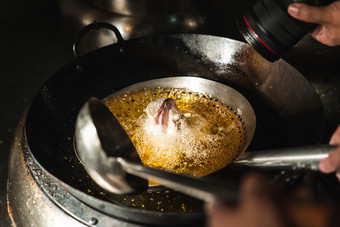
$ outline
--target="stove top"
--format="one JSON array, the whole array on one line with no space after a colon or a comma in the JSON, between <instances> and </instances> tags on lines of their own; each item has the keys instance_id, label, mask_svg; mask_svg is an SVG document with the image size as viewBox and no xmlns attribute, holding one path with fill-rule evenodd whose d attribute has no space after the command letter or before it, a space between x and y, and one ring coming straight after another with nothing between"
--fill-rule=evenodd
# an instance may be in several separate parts
<instances>
[{"instance_id":1,"label":"stove top","mask_svg":"<svg viewBox=\"0 0 340 227\"><path fill-rule=\"evenodd\" d=\"M1 21L3 33L1 39L1 55L2 62L0 70L1 98L0 126L1 124L0 137L0 218L6 226L10 225L10 220L7 213L6 188L7 170L7 162L10 148L16 127L22 115L40 86L57 70L72 60L72 44L63 40L59 23L56 2L39 0L30 3L26 1L21 0L17 1L5 1L0 9ZM336 54L339 60L340 48L331 49L318 44L309 38L305 42L318 47L315 58L311 58L310 52L304 50L310 46L298 46L288 54L286 60L298 69L311 83L319 95L324 106L326 121L326 125L323 142L327 143L330 136L340 122L340 67L334 60ZM233 12L227 13L216 12L213 17L207 13L207 34L220 35L241 40L233 21L241 14L244 2L240 1L238 6L233 6L239 10L232 10L228 6L224 8ZM218 11L224 7L211 7L211 11ZM225 26L221 26L221 20L225 22ZM219 23L218 29L213 25ZM226 4L221 1L220 5ZM229 29L220 29L224 27Z\"/></svg>"}]
</instances>

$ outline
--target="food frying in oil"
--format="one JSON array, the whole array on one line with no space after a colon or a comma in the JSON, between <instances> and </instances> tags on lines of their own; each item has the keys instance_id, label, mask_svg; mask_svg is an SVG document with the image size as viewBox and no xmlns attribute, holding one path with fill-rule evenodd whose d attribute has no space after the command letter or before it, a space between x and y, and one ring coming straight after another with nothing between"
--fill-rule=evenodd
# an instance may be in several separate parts
<instances>
[{"instance_id":1,"label":"food frying in oil","mask_svg":"<svg viewBox=\"0 0 340 227\"><path fill-rule=\"evenodd\" d=\"M172 172L196 176L203 176L216 171L231 163L238 155L241 151L244 143L244 131L242 123L240 119L227 104L223 103L218 100L203 93L193 92L184 89L164 88L148 88L114 97L105 103L119 121L126 131L134 145L144 165Z\"/></svg>"}]
</instances>

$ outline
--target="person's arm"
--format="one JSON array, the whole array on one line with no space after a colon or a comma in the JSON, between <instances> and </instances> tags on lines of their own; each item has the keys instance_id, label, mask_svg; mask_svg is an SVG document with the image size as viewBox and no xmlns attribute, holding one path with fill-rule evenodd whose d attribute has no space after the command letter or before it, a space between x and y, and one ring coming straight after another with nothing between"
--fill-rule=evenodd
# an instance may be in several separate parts
<instances>
[{"instance_id":1,"label":"person's arm","mask_svg":"<svg viewBox=\"0 0 340 227\"><path fill-rule=\"evenodd\" d=\"M207 221L207 226L212 227L280 227L285 226L283 216L273 198L273 192L276 191L272 189L267 178L257 175L252 174L247 176L242 183L241 192L241 200L239 205L235 207L231 206L228 206L217 201L206 205Z\"/></svg>"},{"instance_id":2,"label":"person's arm","mask_svg":"<svg viewBox=\"0 0 340 227\"><path fill-rule=\"evenodd\" d=\"M288 6L288 13L293 17L299 20L306 22L319 24L314 31L311 32L311 36L320 42L329 46L335 46L340 45L340 1L336 1L326 6L311 6L306 4L300 3L294 3Z\"/></svg>"},{"instance_id":3,"label":"person's arm","mask_svg":"<svg viewBox=\"0 0 340 227\"><path fill-rule=\"evenodd\" d=\"M285 192L271 184L269 179L261 175L250 174L246 176L242 183L240 195L240 202L236 205L230 205L222 203L218 201L206 204L207 224L208 227L274 227L297 226L316 226L320 227L329 226L340 226L339 213L339 209L338 205L333 206L327 203L315 202L312 198L312 193L308 188L300 187L294 192Z\"/></svg>"},{"instance_id":4,"label":"person's arm","mask_svg":"<svg viewBox=\"0 0 340 227\"><path fill-rule=\"evenodd\" d=\"M329 173L336 172L336 175L340 182L340 146L336 146L338 147L332 151L328 156L328 157L324 159L320 162L319 167L320 171L324 173ZM329 143L332 145L339 145L340 143L340 124L333 134L331 138Z\"/></svg>"},{"instance_id":5,"label":"person's arm","mask_svg":"<svg viewBox=\"0 0 340 227\"><path fill-rule=\"evenodd\" d=\"M297 190L295 197L299 198L298 203L292 203L289 207L289 203L283 204L278 203L277 199L280 195L269 183L268 179L262 176L252 174L247 176L244 180L241 189L241 202L235 207L216 202L206 204L207 222L207 226L212 227L269 227L274 227L291 226L287 223L299 223L303 226L310 226L310 222L314 224L313 226L328 226L327 224L332 219L331 215L336 213L329 207L311 203L306 203L306 206L295 206L304 200L309 201L309 190ZM319 165L320 172L329 173L337 171L337 176L340 181L340 146L339 146L331 152L328 157L322 160ZM330 140L330 145L335 145L340 144L340 124L337 129L333 134ZM281 206L288 205L289 211L293 211L293 213L284 213ZM287 197L280 202L286 202ZM307 213L308 213L308 219L304 219ZM292 208L295 208L296 214ZM340 220L337 220L338 225ZM294 202L293 197L291 201Z\"/></svg>"}]
</instances>

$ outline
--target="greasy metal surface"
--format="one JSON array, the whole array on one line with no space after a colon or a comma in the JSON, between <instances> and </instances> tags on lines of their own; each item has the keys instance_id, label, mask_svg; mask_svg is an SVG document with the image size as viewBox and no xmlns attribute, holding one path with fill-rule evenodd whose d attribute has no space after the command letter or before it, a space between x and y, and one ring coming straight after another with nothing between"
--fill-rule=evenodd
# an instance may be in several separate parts
<instances>
[{"instance_id":1,"label":"greasy metal surface","mask_svg":"<svg viewBox=\"0 0 340 227\"><path fill-rule=\"evenodd\" d=\"M7 184L7 198L8 202L7 207L10 217L16 226L46 226L47 223L50 226L90 226L94 225L103 226L113 226L111 225L132 227L136 225L120 221L107 216L93 209L75 198L64 189L63 183L44 170L36 161L29 149L23 130L25 123L25 114L17 127L17 135L15 138L11 152L10 159L9 177Z\"/></svg>"}]
</instances>

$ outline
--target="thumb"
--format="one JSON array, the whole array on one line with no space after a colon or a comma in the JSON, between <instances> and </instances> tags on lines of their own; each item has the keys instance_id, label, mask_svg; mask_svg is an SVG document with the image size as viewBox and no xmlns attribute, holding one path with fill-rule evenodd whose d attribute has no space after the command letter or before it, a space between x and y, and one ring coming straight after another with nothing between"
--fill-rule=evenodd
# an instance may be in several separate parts
<instances>
[{"instance_id":1,"label":"thumb","mask_svg":"<svg viewBox=\"0 0 340 227\"><path fill-rule=\"evenodd\" d=\"M312 6L302 3L294 3L289 5L288 9L288 13L293 17L299 20L306 22L319 24L323 24L328 23L332 21L332 15L328 6Z\"/></svg>"},{"instance_id":2,"label":"thumb","mask_svg":"<svg viewBox=\"0 0 340 227\"><path fill-rule=\"evenodd\" d=\"M321 172L326 173L330 173L340 169L340 147L338 148L329 153L328 157L324 158L319 164L319 168Z\"/></svg>"}]
</instances>

